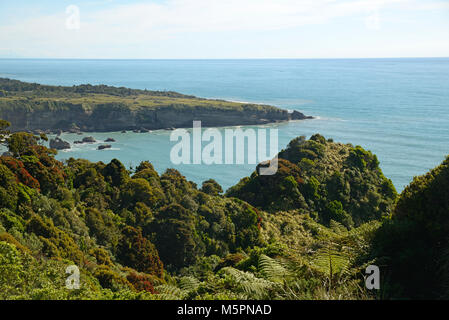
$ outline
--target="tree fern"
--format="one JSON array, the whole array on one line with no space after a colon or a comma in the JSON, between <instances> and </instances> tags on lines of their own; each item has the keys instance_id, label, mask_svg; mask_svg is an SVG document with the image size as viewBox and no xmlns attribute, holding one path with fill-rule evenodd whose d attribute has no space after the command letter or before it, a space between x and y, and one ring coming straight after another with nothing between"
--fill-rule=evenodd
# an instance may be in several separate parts
<instances>
[{"instance_id":1,"label":"tree fern","mask_svg":"<svg viewBox=\"0 0 449 320\"><path fill-rule=\"evenodd\" d=\"M199 286L200 285L200 281L197 279L191 276L186 276L179 279L179 287L184 291L189 293L196 290Z\"/></svg>"},{"instance_id":2,"label":"tree fern","mask_svg":"<svg viewBox=\"0 0 449 320\"><path fill-rule=\"evenodd\" d=\"M234 290L235 289L245 294L248 299L265 299L269 298L269 294L272 288L276 287L276 283L262 278L258 278L251 273L238 270L234 268L230 267L225 267L220 271L231 279L231 284L235 286Z\"/></svg>"},{"instance_id":3,"label":"tree fern","mask_svg":"<svg viewBox=\"0 0 449 320\"><path fill-rule=\"evenodd\" d=\"M312 263L316 268L317 270L321 272L326 276L329 281L329 288L332 289L335 279L343 274L348 272L348 269L350 265L350 259L349 255L342 251L338 250L331 245L327 245L326 247L322 248L316 253L315 257L312 261Z\"/></svg>"},{"instance_id":4,"label":"tree fern","mask_svg":"<svg viewBox=\"0 0 449 320\"><path fill-rule=\"evenodd\" d=\"M291 273L278 261L267 256L262 254L259 258L259 268L260 272L265 279L276 282L283 282L287 277L291 276Z\"/></svg>"},{"instance_id":5,"label":"tree fern","mask_svg":"<svg viewBox=\"0 0 449 320\"><path fill-rule=\"evenodd\" d=\"M155 288L158 293L159 298L163 299L164 300L183 300L188 294L189 293L182 289L172 285L166 284L162 284L164 285L160 285Z\"/></svg>"}]
</instances>

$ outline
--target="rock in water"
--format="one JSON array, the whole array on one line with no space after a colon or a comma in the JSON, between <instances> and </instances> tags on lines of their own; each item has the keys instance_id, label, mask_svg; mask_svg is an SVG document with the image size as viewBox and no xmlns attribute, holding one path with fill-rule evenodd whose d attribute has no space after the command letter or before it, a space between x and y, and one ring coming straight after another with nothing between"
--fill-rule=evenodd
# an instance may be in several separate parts
<instances>
[{"instance_id":1,"label":"rock in water","mask_svg":"<svg viewBox=\"0 0 449 320\"><path fill-rule=\"evenodd\" d=\"M98 150L109 149L113 146L110 145L100 145L99 147L98 145Z\"/></svg>"},{"instance_id":2,"label":"rock in water","mask_svg":"<svg viewBox=\"0 0 449 320\"><path fill-rule=\"evenodd\" d=\"M293 120L300 120L309 119L313 119L313 117L304 115L304 114L300 112L295 110L290 115L290 119Z\"/></svg>"},{"instance_id":3,"label":"rock in water","mask_svg":"<svg viewBox=\"0 0 449 320\"><path fill-rule=\"evenodd\" d=\"M112 138L108 138L104 141L107 142L116 142L116 140Z\"/></svg>"},{"instance_id":4,"label":"rock in water","mask_svg":"<svg viewBox=\"0 0 449 320\"><path fill-rule=\"evenodd\" d=\"M84 137L82 140L83 143L94 143L97 141L91 136L87 137Z\"/></svg>"},{"instance_id":5,"label":"rock in water","mask_svg":"<svg viewBox=\"0 0 449 320\"><path fill-rule=\"evenodd\" d=\"M52 148L58 150L70 149L71 147L70 143L63 140L59 138L55 138L50 140L50 148Z\"/></svg>"}]
</instances>

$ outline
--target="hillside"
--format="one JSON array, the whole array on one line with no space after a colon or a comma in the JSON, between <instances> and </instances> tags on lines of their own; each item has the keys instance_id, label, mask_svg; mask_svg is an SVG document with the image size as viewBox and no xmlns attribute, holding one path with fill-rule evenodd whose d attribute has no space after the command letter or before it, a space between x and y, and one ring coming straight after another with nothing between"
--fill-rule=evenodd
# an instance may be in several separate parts
<instances>
[{"instance_id":1,"label":"hillside","mask_svg":"<svg viewBox=\"0 0 449 320\"><path fill-rule=\"evenodd\" d=\"M143 129L162 129L169 128L192 127L192 120L201 120L204 126L254 125L282 121L307 119L300 111L292 113L272 106L204 99L168 91L158 91L138 90L120 87L83 85L69 87L55 86L49 86L0 78L0 117L12 123L11 131L30 131L34 130L51 131L65 130L98 131L114 131Z\"/></svg>"},{"instance_id":2,"label":"hillside","mask_svg":"<svg viewBox=\"0 0 449 320\"><path fill-rule=\"evenodd\" d=\"M271 176L258 175L258 169L249 177L244 178L235 186L228 190L227 195L241 199L260 209L270 212L298 209L302 212L306 212L312 215L321 223L328 226L331 220L341 223L347 228L351 228L372 220L377 220L389 214L396 197L396 191L391 181L382 174L377 157L359 146L346 145L328 140L318 134L307 140L303 137L299 137L291 141L286 149L279 153L279 168L276 174Z\"/></svg>"},{"instance_id":3,"label":"hillside","mask_svg":"<svg viewBox=\"0 0 449 320\"><path fill-rule=\"evenodd\" d=\"M447 266L448 160L425 176L416 178L398 198L391 182L382 175L376 156L358 146L336 143L317 134L307 140L302 137L292 140L288 147L279 154L280 164L278 173L271 177L258 176L257 170L223 195L221 186L211 178L199 186L189 181L178 171L170 169L160 175L149 162L143 162L131 172L115 159L108 164L72 158L63 163L54 159L55 151L40 145L40 138L23 132L6 136L6 123L1 122L0 140L8 146L12 156L0 156L0 299L318 299L447 298ZM374 263L382 267L381 292L365 290L363 275L366 267ZM76 290L65 289L66 267L74 264L80 268L81 288Z\"/></svg>"},{"instance_id":4,"label":"hillside","mask_svg":"<svg viewBox=\"0 0 449 320\"><path fill-rule=\"evenodd\" d=\"M391 220L387 220L377 232L372 248L371 256L376 259L378 264L383 266L384 278L384 284L383 296L387 298L398 299L405 297L412 299L448 299L449 295L449 205L449 156L441 164L426 174L415 178L402 192L392 215Z\"/></svg>"},{"instance_id":5,"label":"hillside","mask_svg":"<svg viewBox=\"0 0 449 320\"><path fill-rule=\"evenodd\" d=\"M39 138L27 133L14 133L5 142L13 156L0 156L0 259L2 263L0 275L1 298L54 299L104 298L109 299L168 299L179 298L212 299L325 298L340 296L344 298L369 298L369 293L359 290L361 279L356 276L362 266L356 259L367 249L365 244L378 225L372 224L349 230L333 219L325 225L310 211L292 209L267 212L237 198L223 196L221 187L212 179L204 182L201 187L185 179L177 170L169 169L160 176L147 161L142 163L131 173L117 159L107 163L94 163L80 159L69 159L65 164L54 159L55 151L39 145ZM82 290L70 291L64 288L64 268L72 263L80 267L82 279ZM330 255L334 262L330 271L326 260ZM341 250L349 244L361 249Z\"/></svg>"}]
</instances>

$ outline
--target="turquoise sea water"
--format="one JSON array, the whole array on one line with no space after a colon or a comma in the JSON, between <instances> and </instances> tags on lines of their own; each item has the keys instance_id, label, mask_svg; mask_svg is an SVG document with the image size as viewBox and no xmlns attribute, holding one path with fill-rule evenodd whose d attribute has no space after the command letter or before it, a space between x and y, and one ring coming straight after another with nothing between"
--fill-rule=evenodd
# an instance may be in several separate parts
<instances>
[{"instance_id":1,"label":"turquoise sea water","mask_svg":"<svg viewBox=\"0 0 449 320\"><path fill-rule=\"evenodd\" d=\"M337 141L362 146L378 155L383 171L387 177L391 178L399 191L417 175L422 174L440 163L449 153L449 58L422 59L276 60L23 60L0 59L0 76L26 81L55 85L70 85L87 83L120 86L142 89L171 90L203 97L272 104L279 107L303 112L318 117L314 120L299 121L268 126L279 130L279 148L284 148L292 138L302 135L309 136L315 133L320 133ZM116 157L126 165L136 165L143 160L150 160L160 172L170 167L176 167L189 179L199 183L209 178L214 178L227 189L254 170L254 165L189 165L175 166L170 161L169 154L174 142L169 141L170 131L157 131L143 134L129 133L89 133L99 140L111 137L117 140L111 150L96 151L97 145L76 146L72 150L59 153L58 158L80 157L95 161L107 162ZM72 142L81 138L73 134L66 134L61 137Z\"/></svg>"}]
</instances>

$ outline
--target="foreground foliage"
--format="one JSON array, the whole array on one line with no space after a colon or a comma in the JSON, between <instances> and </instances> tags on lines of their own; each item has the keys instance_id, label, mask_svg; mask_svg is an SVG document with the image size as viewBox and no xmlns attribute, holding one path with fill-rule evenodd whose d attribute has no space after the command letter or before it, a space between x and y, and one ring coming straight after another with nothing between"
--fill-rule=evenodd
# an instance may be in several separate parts
<instances>
[{"instance_id":1,"label":"foreground foliage","mask_svg":"<svg viewBox=\"0 0 449 320\"><path fill-rule=\"evenodd\" d=\"M279 154L279 172L271 177L258 176L257 171L224 194L221 188L212 178L198 187L172 168L159 175L149 162L143 162L131 172L115 159L108 163L94 163L81 159L69 159L64 164L54 159L55 151L39 145L42 138L23 133L8 134L4 122L0 137L12 154L0 158L0 299L370 299L378 297L408 298L421 297L446 297L446 258L448 160L426 176L418 178L402 193L396 206L396 192L391 182L383 176L376 157L360 147L335 143L316 134L309 140L298 138ZM373 263L387 265L380 294L366 291L363 277L366 266ZM76 290L65 289L66 267L75 264L81 270L81 288ZM418 291L407 285L407 276L420 274L423 269L436 271L423 279L429 283L428 291ZM410 237L414 246L407 247Z\"/></svg>"}]
</instances>

